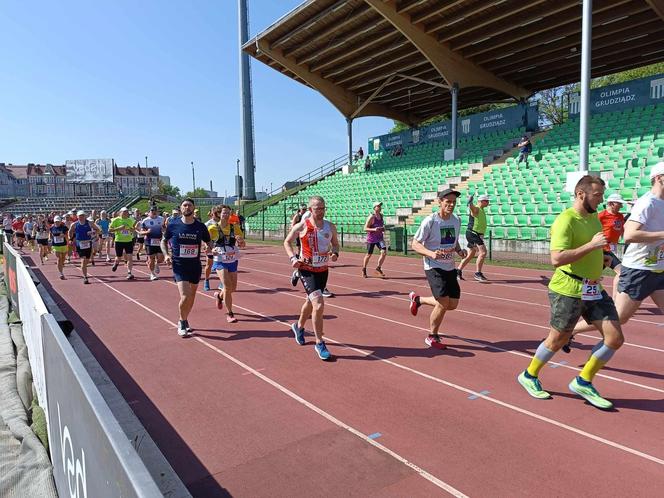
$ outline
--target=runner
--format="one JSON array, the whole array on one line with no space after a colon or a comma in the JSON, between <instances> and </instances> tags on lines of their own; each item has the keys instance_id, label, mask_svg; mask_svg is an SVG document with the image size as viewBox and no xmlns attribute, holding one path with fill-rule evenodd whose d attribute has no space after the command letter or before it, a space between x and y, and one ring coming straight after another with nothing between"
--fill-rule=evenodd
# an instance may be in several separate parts
<instances>
[{"instance_id":1,"label":"runner","mask_svg":"<svg viewBox=\"0 0 664 498\"><path fill-rule=\"evenodd\" d=\"M637 200L624 227L624 239L628 246L623 257L617 288L616 307L621 324L626 324L640 306L642 301L650 297L660 310L664 312L664 162L659 162L650 171L651 190ZM574 335L591 329L580 322L575 328Z\"/></svg>"},{"instance_id":2,"label":"runner","mask_svg":"<svg viewBox=\"0 0 664 498\"><path fill-rule=\"evenodd\" d=\"M25 240L24 224L27 219L28 218L18 217L12 222L12 227L17 246L18 249L22 251Z\"/></svg>"},{"instance_id":3,"label":"runner","mask_svg":"<svg viewBox=\"0 0 664 498\"><path fill-rule=\"evenodd\" d=\"M298 270L307 296L302 306L298 320L291 328L298 344L305 345L304 328L308 317L312 318L314 332L316 339L315 350L321 360L329 360L331 356L324 341L323 324L324 302L324 292L328 277L328 261L337 261L339 254L339 243L335 225L324 218L325 212L325 200L319 196L312 196L309 201L309 209L311 215L292 228L284 242L284 247L293 267ZM298 258L292 245L298 236L301 241L301 252Z\"/></svg>"},{"instance_id":4,"label":"runner","mask_svg":"<svg viewBox=\"0 0 664 498\"><path fill-rule=\"evenodd\" d=\"M201 242L206 242L206 251L210 243L210 235L204 224L194 218L194 200L187 198L182 201L180 206L181 218L171 221L165 231L161 244L162 251L166 256L166 262L172 264L174 279L177 284L180 296L179 307L179 317L178 334L181 338L190 336L193 330L188 323L188 317L195 300L197 288L200 281L202 266L200 260ZM169 255L168 247L169 240L172 248L172 255Z\"/></svg>"},{"instance_id":5,"label":"runner","mask_svg":"<svg viewBox=\"0 0 664 498\"><path fill-rule=\"evenodd\" d=\"M89 284L87 271L87 267L93 252L93 234L101 232L99 227L95 224L87 219L87 214L80 209L77 213L78 220L70 226L68 233L69 239L76 245L76 249L81 259L81 270L83 274L83 284Z\"/></svg>"},{"instance_id":6,"label":"runner","mask_svg":"<svg viewBox=\"0 0 664 498\"><path fill-rule=\"evenodd\" d=\"M60 279L64 280L65 278L63 270L68 251L68 244L67 237L68 229L60 216L54 216L54 222L49 231L50 240L53 252L55 253L57 259L56 262Z\"/></svg>"},{"instance_id":7,"label":"runner","mask_svg":"<svg viewBox=\"0 0 664 498\"><path fill-rule=\"evenodd\" d=\"M425 340L425 344L435 349L445 349L445 345L441 341L439 330L446 313L457 308L460 297L460 288L457 277L453 256L455 252L464 259L467 255L467 251L460 248L458 240L460 229L460 219L453 213L460 192L452 189L446 189L438 194L439 211L431 214L424 219L414 237L412 244L413 250L422 255L425 273L432 292L432 297L421 297L411 290L409 296L411 313L416 316L420 306L425 304L433 307L430 317L430 333Z\"/></svg>"},{"instance_id":8,"label":"runner","mask_svg":"<svg viewBox=\"0 0 664 498\"><path fill-rule=\"evenodd\" d=\"M239 249L245 248L244 234L239 223L230 223L231 207L223 204L220 208L220 221L207 226L211 240L214 245L212 251L214 260L212 269L216 272L223 284L223 290L215 293L218 309L222 309L225 301L227 312L227 321L232 324L237 322L232 310L232 295L237 288L237 273L239 254Z\"/></svg>"},{"instance_id":9,"label":"runner","mask_svg":"<svg viewBox=\"0 0 664 498\"><path fill-rule=\"evenodd\" d=\"M209 281L213 265L213 255L210 251L207 254L205 270L204 291L210 291ZM205 224L208 229L211 226L216 224L220 222L221 206L215 206L208 212L209 218ZM220 282L219 289L223 289L223 283ZM215 240L213 237L213 241Z\"/></svg>"},{"instance_id":10,"label":"runner","mask_svg":"<svg viewBox=\"0 0 664 498\"><path fill-rule=\"evenodd\" d=\"M26 220L24 224L24 232L26 237L28 249L29 247L31 251L34 251L35 247L33 231L35 226L32 215L28 215Z\"/></svg>"},{"instance_id":11,"label":"runner","mask_svg":"<svg viewBox=\"0 0 664 498\"><path fill-rule=\"evenodd\" d=\"M106 254L106 263L110 262L110 253L112 238L109 233L109 229L111 221L108 217L107 211L102 210L100 214L100 219L95 222L101 230L101 242L99 245L99 251L98 253L101 258L104 250Z\"/></svg>"},{"instance_id":12,"label":"runner","mask_svg":"<svg viewBox=\"0 0 664 498\"><path fill-rule=\"evenodd\" d=\"M158 211L156 206L152 206L149 211L149 216L142 220L138 233L145 239L148 262L148 267L150 271L150 281L158 280L157 276L160 272L159 264L164 262L164 256L161 247L161 241L163 229L163 218L157 214Z\"/></svg>"},{"instance_id":13,"label":"runner","mask_svg":"<svg viewBox=\"0 0 664 498\"><path fill-rule=\"evenodd\" d=\"M297 209L291 220L291 229L302 221L305 215L310 216L310 213L307 208L306 204L301 204L298 210ZM299 278L299 273L298 269L294 269L291 276L291 283L293 287L297 286ZM296 240L297 251L296 255L300 255L301 245L299 237Z\"/></svg>"},{"instance_id":14,"label":"runner","mask_svg":"<svg viewBox=\"0 0 664 498\"><path fill-rule=\"evenodd\" d=\"M529 366L517 378L528 394L539 399L550 399L550 394L543 390L538 377L541 370L568 341L577 322L582 317L602 334L603 338L592 350L591 355L578 376L570 382L569 389L585 399L594 406L603 409L610 409L614 404L600 396L592 383L595 375L612 357L624 342L623 335L614 303L599 282L603 271L603 249L607 241L596 213L597 207L603 200L604 182L598 177L586 175L576 184L573 206L562 212L556 219L551 228L551 261L556 269L549 284L549 299L551 307L550 334L539 346Z\"/></svg>"},{"instance_id":15,"label":"runner","mask_svg":"<svg viewBox=\"0 0 664 498\"><path fill-rule=\"evenodd\" d=\"M113 219L109 226L109 232L115 235L115 250L116 256L111 270L115 272L122 258L126 262L127 274L126 280L134 280L132 272L133 264L132 252L133 254L133 239L135 232L135 223L129 216L129 212L128 208L124 207L120 209L120 216Z\"/></svg>"},{"instance_id":16,"label":"runner","mask_svg":"<svg viewBox=\"0 0 664 498\"><path fill-rule=\"evenodd\" d=\"M382 265L385 261L387 248L384 239L384 222L382 212L382 202L375 202L373 206L374 213L368 217L365 223L364 229L367 233L367 253L364 257L362 271L362 276L367 279L367 266L375 247L378 247L380 254L375 272L382 278L386 278L382 270Z\"/></svg>"},{"instance_id":17,"label":"runner","mask_svg":"<svg viewBox=\"0 0 664 498\"><path fill-rule=\"evenodd\" d=\"M483 238L487 228L487 222L485 210L489 204L489 196L484 194L478 197L479 205L473 205L473 196L471 195L468 201L468 206L470 213L466 234L467 246L469 250L468 254L460 263L457 271L459 279L464 280L462 272L465 267L477 253L476 270L474 275L474 279L480 282L488 282L488 279L483 275L482 270L483 264L487 254L487 250Z\"/></svg>"},{"instance_id":18,"label":"runner","mask_svg":"<svg viewBox=\"0 0 664 498\"><path fill-rule=\"evenodd\" d=\"M43 215L39 215L33 229L33 234L37 242L39 249L39 255L41 264L48 260L49 245L49 226L46 219Z\"/></svg>"},{"instance_id":19,"label":"runner","mask_svg":"<svg viewBox=\"0 0 664 498\"><path fill-rule=\"evenodd\" d=\"M133 219L135 224L134 241L136 248L136 260L140 261L141 250L143 250L145 241L145 237L140 234L140 228L142 220L140 211L136 207L133 211Z\"/></svg>"},{"instance_id":20,"label":"runner","mask_svg":"<svg viewBox=\"0 0 664 498\"><path fill-rule=\"evenodd\" d=\"M14 216L10 213L5 213L3 220L3 230L7 239L7 243L11 246L13 246L13 227L12 229L13 221Z\"/></svg>"}]
</instances>

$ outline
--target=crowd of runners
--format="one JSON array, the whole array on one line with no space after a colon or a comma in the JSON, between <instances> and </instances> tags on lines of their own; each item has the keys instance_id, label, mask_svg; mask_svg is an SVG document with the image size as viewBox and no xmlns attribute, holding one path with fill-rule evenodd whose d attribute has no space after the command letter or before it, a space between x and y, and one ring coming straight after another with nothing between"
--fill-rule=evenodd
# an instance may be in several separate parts
<instances>
[{"instance_id":1,"label":"crowd of runners","mask_svg":"<svg viewBox=\"0 0 664 498\"><path fill-rule=\"evenodd\" d=\"M516 378L529 395L539 399L549 398L538 377L543 367L560 349L569 352L574 334L594 328L602 335L579 374L569 383L569 389L599 408L610 409L613 403L601 396L592 383L596 374L613 356L624 342L622 327L648 297L664 312L664 161L650 169L651 189L634 203L628 217L619 212L626 202L615 193L604 200L605 186L602 179L587 174L574 187L573 205L558 215L551 228L550 255L555 270L548 286L550 306L550 329L529 364ZM228 205L212 207L204 224L192 199L185 199L176 211L160 214L154 205L145 215L125 208L114 214L81 211L16 218L3 216L4 233L19 250L38 250L42 264L54 254L60 278L65 280L64 263L78 257L84 285L89 283L87 267L102 259L111 264L114 272L123 264L129 281L134 279L133 264L145 254L151 282L158 279L161 264L170 265L180 293L178 335L188 337L194 332L188 321L202 277L205 291L210 291L210 277L215 271L220 283L214 294L218 309L225 309L228 323L238 322L233 312L233 294L237 287L237 273L241 252L246 246L243 222ZM455 310L460 302L464 267L477 255L475 281L489 283L482 271L486 250L484 241L487 225L485 210L491 200L485 195L469 198L466 207L471 220L465 233L467 250L460 245L461 221L454 212L461 193L451 188L438 193L437 208L423 220L413 239L412 249L423 257L423 269L432 294L428 296L409 293L409 311L415 316L423 304L431 308L426 346L437 349L446 349L440 330L446 313ZM326 204L323 198L315 195L293 215L290 230L282 245L293 269L290 278L293 287L301 281L305 294L297 321L290 327L298 345L306 345L305 328L310 318L315 338L315 352L322 361L332 358L324 339L324 302L333 295L327 290L329 265L339 259L340 246L335 225L325 218ZM376 248L379 252L372 275L387 279L383 266L387 253L381 202L376 202L364 225L367 248L360 275L368 279L368 267ZM615 283L612 297L605 291L601 283L606 267L615 271ZM621 236L626 245L622 262L615 253ZM598 214L599 206L605 202L607 208Z\"/></svg>"}]
</instances>

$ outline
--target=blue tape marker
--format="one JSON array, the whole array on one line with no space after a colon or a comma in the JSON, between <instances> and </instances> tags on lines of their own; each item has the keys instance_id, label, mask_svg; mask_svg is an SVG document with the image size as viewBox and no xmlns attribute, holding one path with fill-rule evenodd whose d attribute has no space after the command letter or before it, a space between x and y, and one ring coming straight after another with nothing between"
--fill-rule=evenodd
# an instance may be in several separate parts
<instances>
[{"instance_id":1,"label":"blue tape marker","mask_svg":"<svg viewBox=\"0 0 664 498\"><path fill-rule=\"evenodd\" d=\"M472 396L468 396L469 401L470 400L474 400L479 398L479 396L475 395L470 395ZM485 395L485 396L489 394L491 392L487 390L483 390L482 392L481 390L479 394Z\"/></svg>"},{"instance_id":2,"label":"blue tape marker","mask_svg":"<svg viewBox=\"0 0 664 498\"><path fill-rule=\"evenodd\" d=\"M564 365L567 365L567 361L563 360L562 361L555 363L551 363L550 366L549 364L550 368L557 368Z\"/></svg>"},{"instance_id":3,"label":"blue tape marker","mask_svg":"<svg viewBox=\"0 0 664 498\"><path fill-rule=\"evenodd\" d=\"M371 439L376 439L382 435L381 433L377 432L367 436Z\"/></svg>"}]
</instances>

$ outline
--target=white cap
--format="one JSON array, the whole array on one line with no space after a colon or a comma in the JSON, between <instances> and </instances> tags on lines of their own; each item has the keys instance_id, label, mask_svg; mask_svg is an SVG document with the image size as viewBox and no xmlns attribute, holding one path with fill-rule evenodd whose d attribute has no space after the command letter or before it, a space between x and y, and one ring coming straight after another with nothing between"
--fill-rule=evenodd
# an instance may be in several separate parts
<instances>
[{"instance_id":1,"label":"white cap","mask_svg":"<svg viewBox=\"0 0 664 498\"><path fill-rule=\"evenodd\" d=\"M61 222L62 220L63 219L59 216L55 216L54 218L54 222Z\"/></svg>"},{"instance_id":2,"label":"white cap","mask_svg":"<svg viewBox=\"0 0 664 498\"><path fill-rule=\"evenodd\" d=\"M613 193L608 196L608 197L606 201L607 203L610 202L615 202L623 204L625 203L625 201L621 196L619 193Z\"/></svg>"},{"instance_id":3,"label":"white cap","mask_svg":"<svg viewBox=\"0 0 664 498\"><path fill-rule=\"evenodd\" d=\"M125 211L129 211L127 207L123 207L118 211L122 212Z\"/></svg>"},{"instance_id":4,"label":"white cap","mask_svg":"<svg viewBox=\"0 0 664 498\"><path fill-rule=\"evenodd\" d=\"M373 206L374 208L378 206L382 206L383 203L379 201L377 201L373 203Z\"/></svg>"},{"instance_id":5,"label":"white cap","mask_svg":"<svg viewBox=\"0 0 664 498\"><path fill-rule=\"evenodd\" d=\"M649 177L652 179L660 175L664 175L664 162L658 162L658 163L654 165L651 169Z\"/></svg>"},{"instance_id":6,"label":"white cap","mask_svg":"<svg viewBox=\"0 0 664 498\"><path fill-rule=\"evenodd\" d=\"M86 212L82 210L80 210L77 212L77 216L86 215Z\"/></svg>"},{"instance_id":7,"label":"white cap","mask_svg":"<svg viewBox=\"0 0 664 498\"><path fill-rule=\"evenodd\" d=\"M479 202L480 201L489 201L489 196L487 194L483 194L478 197Z\"/></svg>"}]
</instances>

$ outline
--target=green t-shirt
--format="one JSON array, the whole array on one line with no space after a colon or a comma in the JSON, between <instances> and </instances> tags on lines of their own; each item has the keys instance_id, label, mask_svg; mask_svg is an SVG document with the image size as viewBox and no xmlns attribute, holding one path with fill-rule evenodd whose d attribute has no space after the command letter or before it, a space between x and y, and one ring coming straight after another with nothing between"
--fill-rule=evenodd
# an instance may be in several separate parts
<instances>
[{"instance_id":1,"label":"green t-shirt","mask_svg":"<svg viewBox=\"0 0 664 498\"><path fill-rule=\"evenodd\" d=\"M473 228L475 232L482 234L486 234L487 224L486 214L483 207L478 207L478 211L477 216L475 216L474 228Z\"/></svg>"},{"instance_id":2,"label":"green t-shirt","mask_svg":"<svg viewBox=\"0 0 664 498\"><path fill-rule=\"evenodd\" d=\"M551 228L551 235L550 250L557 251L575 249L589 242L595 234L602 231L602 226L596 213L591 214L584 217L573 208L568 208L556 218ZM567 275L561 270L585 279L594 280L599 280L603 271L603 254L602 247L592 251L577 261L557 268L549 284L549 290L570 297L581 298L582 282Z\"/></svg>"},{"instance_id":3,"label":"green t-shirt","mask_svg":"<svg viewBox=\"0 0 664 498\"><path fill-rule=\"evenodd\" d=\"M132 218L127 218L117 217L112 220L109 228L113 229L121 227L125 227L123 229L118 231L114 232L116 242L131 242L133 238L134 234L134 227L136 223Z\"/></svg>"}]
</instances>

